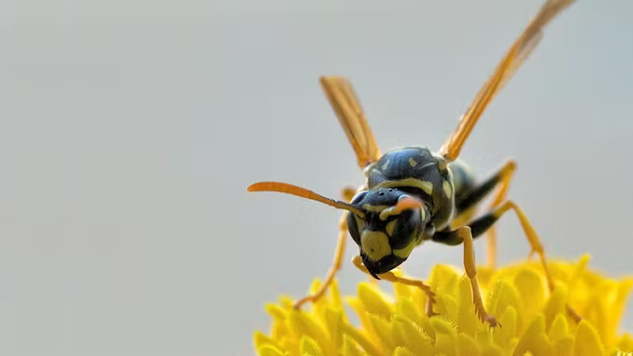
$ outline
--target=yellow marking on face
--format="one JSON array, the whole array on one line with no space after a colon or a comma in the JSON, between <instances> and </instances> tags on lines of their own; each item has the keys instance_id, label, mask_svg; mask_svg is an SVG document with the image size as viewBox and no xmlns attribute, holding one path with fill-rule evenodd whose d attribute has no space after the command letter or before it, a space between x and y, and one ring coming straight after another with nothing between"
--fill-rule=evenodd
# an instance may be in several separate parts
<instances>
[{"instance_id":1,"label":"yellow marking on face","mask_svg":"<svg viewBox=\"0 0 633 356\"><path fill-rule=\"evenodd\" d=\"M398 257L404 259L408 258L412 251L417 245L417 241L413 238L410 243L405 247L401 249L397 249L393 250L393 254Z\"/></svg>"},{"instance_id":2,"label":"yellow marking on face","mask_svg":"<svg viewBox=\"0 0 633 356\"><path fill-rule=\"evenodd\" d=\"M386 225L386 231L389 236L393 236L393 232L395 227L395 225L397 222L398 221L394 219Z\"/></svg>"},{"instance_id":3,"label":"yellow marking on face","mask_svg":"<svg viewBox=\"0 0 633 356\"><path fill-rule=\"evenodd\" d=\"M379 231L368 231L364 230L361 235L361 248L363 252L370 260L374 261L378 261L382 259L382 258L391 254L392 250L390 245L388 236L384 233Z\"/></svg>"},{"instance_id":4,"label":"yellow marking on face","mask_svg":"<svg viewBox=\"0 0 633 356\"><path fill-rule=\"evenodd\" d=\"M386 170L390 163L390 162L389 158L381 167L382 170Z\"/></svg>"},{"instance_id":5,"label":"yellow marking on face","mask_svg":"<svg viewBox=\"0 0 633 356\"><path fill-rule=\"evenodd\" d=\"M418 162L414 160L414 159L410 157L408 160L409 165L412 167L414 167L418 165Z\"/></svg>"},{"instance_id":6,"label":"yellow marking on face","mask_svg":"<svg viewBox=\"0 0 633 356\"><path fill-rule=\"evenodd\" d=\"M378 189L379 188L383 188L408 187L412 187L419 188L427 194L432 195L433 188L433 184L430 182L417 179L413 178L407 178L402 180L394 181L384 181L376 185L374 188Z\"/></svg>"},{"instance_id":7,"label":"yellow marking on face","mask_svg":"<svg viewBox=\"0 0 633 356\"><path fill-rule=\"evenodd\" d=\"M452 196L452 188L449 182L448 181L444 181L443 184L443 188L445 193L448 198L451 198Z\"/></svg>"},{"instance_id":8,"label":"yellow marking on face","mask_svg":"<svg viewBox=\"0 0 633 356\"><path fill-rule=\"evenodd\" d=\"M420 209L421 219L423 221L425 221L425 210L427 209Z\"/></svg>"},{"instance_id":9,"label":"yellow marking on face","mask_svg":"<svg viewBox=\"0 0 633 356\"><path fill-rule=\"evenodd\" d=\"M379 218L383 221L385 221L389 216L393 216L398 215L401 213L397 211L395 206L392 206L380 212Z\"/></svg>"},{"instance_id":10,"label":"yellow marking on face","mask_svg":"<svg viewBox=\"0 0 633 356\"><path fill-rule=\"evenodd\" d=\"M383 205L379 205L375 206L367 203L365 204L363 204L362 208L367 211L371 212L380 213L386 209L390 208L388 207L390 206Z\"/></svg>"}]
</instances>

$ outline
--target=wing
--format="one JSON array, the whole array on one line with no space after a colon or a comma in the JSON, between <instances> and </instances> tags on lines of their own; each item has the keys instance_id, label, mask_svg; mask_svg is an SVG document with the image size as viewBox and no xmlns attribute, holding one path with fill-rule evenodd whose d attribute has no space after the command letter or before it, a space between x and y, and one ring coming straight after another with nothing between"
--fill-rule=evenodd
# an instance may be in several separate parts
<instances>
[{"instance_id":1,"label":"wing","mask_svg":"<svg viewBox=\"0 0 633 356\"><path fill-rule=\"evenodd\" d=\"M359 167L363 169L368 165L380 159L381 153L366 119L360 102L351 83L347 78L338 76L322 76L320 80L321 85L355 153Z\"/></svg>"},{"instance_id":2,"label":"wing","mask_svg":"<svg viewBox=\"0 0 633 356\"><path fill-rule=\"evenodd\" d=\"M462 148L475 125L489 104L512 77L527 58L540 41L543 35L542 30L552 19L576 0L548 0L541 8L507 52L495 69L494 73L483 86L466 112L461 119L456 129L448 138L439 151L440 155L450 162L458 158Z\"/></svg>"}]
</instances>

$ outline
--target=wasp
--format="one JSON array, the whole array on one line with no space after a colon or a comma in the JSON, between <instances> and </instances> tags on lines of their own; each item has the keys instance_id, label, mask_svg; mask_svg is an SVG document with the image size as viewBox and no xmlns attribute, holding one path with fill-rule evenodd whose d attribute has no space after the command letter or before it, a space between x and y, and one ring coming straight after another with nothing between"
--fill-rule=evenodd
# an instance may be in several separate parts
<instances>
[{"instance_id":1,"label":"wasp","mask_svg":"<svg viewBox=\"0 0 633 356\"><path fill-rule=\"evenodd\" d=\"M336 75L320 77L320 84L355 153L358 166L364 174L365 184L356 189L349 187L342 190L343 200L335 200L298 186L280 182L260 182L247 187L250 192L280 192L316 201L344 211L340 223L340 232L332 264L323 282L314 294L303 297L295 305L296 309L322 297L341 267L348 233L359 248L359 255L351 259L354 266L372 278L420 287L427 296L426 313L434 316L435 294L424 281L395 274L392 270L398 267L408 259L413 249L428 241L453 246L462 245L464 269L471 286L473 303L479 320L493 327L499 325L494 316L486 313L478 282L473 240L487 234L487 264L494 267L496 261L496 236L495 223L510 210L516 214L531 248L530 257L537 253L544 269L549 289L554 290L554 283L548 268L545 250L535 229L522 209L514 201L507 198L508 189L518 165L511 158L486 180L477 180L462 161L458 159L464 144L487 107L515 73L541 40L545 26L576 0L547 0L507 51L459 121L457 126L436 153L425 147L410 146L381 153L366 119L362 106L354 88L348 78ZM479 216L475 215L483 200L495 192L490 206ZM567 311L577 322L581 318L567 305Z\"/></svg>"}]
</instances>

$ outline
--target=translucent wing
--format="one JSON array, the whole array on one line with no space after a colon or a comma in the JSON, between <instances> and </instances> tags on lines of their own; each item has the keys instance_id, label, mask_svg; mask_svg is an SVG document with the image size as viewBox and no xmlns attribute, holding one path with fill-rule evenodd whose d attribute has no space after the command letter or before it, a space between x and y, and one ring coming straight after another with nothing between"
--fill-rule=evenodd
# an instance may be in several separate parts
<instances>
[{"instance_id":1,"label":"translucent wing","mask_svg":"<svg viewBox=\"0 0 633 356\"><path fill-rule=\"evenodd\" d=\"M377 161L381 157L381 153L366 119L360 102L351 83L347 78L338 76L322 76L320 80L321 85L355 153L359 167L363 169L369 164Z\"/></svg>"},{"instance_id":2,"label":"translucent wing","mask_svg":"<svg viewBox=\"0 0 633 356\"><path fill-rule=\"evenodd\" d=\"M548 0L541 8L507 52L495 69L494 73L483 86L460 121L457 128L445 142L439 151L440 155L450 162L458 158L462 148L475 125L489 104L516 72L540 41L543 35L542 30L552 19L576 0Z\"/></svg>"}]
</instances>

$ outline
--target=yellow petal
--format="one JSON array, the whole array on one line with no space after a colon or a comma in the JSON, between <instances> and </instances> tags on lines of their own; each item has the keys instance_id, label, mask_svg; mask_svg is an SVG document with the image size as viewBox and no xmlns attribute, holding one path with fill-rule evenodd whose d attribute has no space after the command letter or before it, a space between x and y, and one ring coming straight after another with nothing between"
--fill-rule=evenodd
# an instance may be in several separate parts
<instances>
[{"instance_id":1,"label":"yellow petal","mask_svg":"<svg viewBox=\"0 0 633 356\"><path fill-rule=\"evenodd\" d=\"M481 356L480 350L475 341L471 336L465 333L460 333L457 338L457 356Z\"/></svg>"},{"instance_id":2,"label":"yellow petal","mask_svg":"<svg viewBox=\"0 0 633 356\"><path fill-rule=\"evenodd\" d=\"M458 300L454 296L450 295L442 295L438 300L436 312L442 315L445 319L453 321L454 320L458 320L458 313L459 309L458 304Z\"/></svg>"},{"instance_id":3,"label":"yellow petal","mask_svg":"<svg viewBox=\"0 0 633 356\"><path fill-rule=\"evenodd\" d=\"M314 340L309 337L304 335L301 339L300 348L301 355L306 356L323 356L323 352L319 346Z\"/></svg>"},{"instance_id":4,"label":"yellow petal","mask_svg":"<svg viewBox=\"0 0 633 356\"><path fill-rule=\"evenodd\" d=\"M457 284L462 274L457 272L455 268L447 265L436 265L431 272L431 276L428 280L428 282L433 288L436 293L439 295L449 294L447 295L455 294Z\"/></svg>"},{"instance_id":5,"label":"yellow petal","mask_svg":"<svg viewBox=\"0 0 633 356\"><path fill-rule=\"evenodd\" d=\"M338 349L342 346L343 340L342 326L344 322L344 310L339 308L328 306L324 311L324 318L327 331L330 336L331 341L334 345L334 348Z\"/></svg>"},{"instance_id":6,"label":"yellow petal","mask_svg":"<svg viewBox=\"0 0 633 356\"><path fill-rule=\"evenodd\" d=\"M330 285L329 290L330 296L331 306L337 308L343 308L343 301L338 287L338 283L336 279L335 278Z\"/></svg>"},{"instance_id":7,"label":"yellow petal","mask_svg":"<svg viewBox=\"0 0 633 356\"><path fill-rule=\"evenodd\" d=\"M551 325L556 317L566 313L566 291L563 287L559 287L554 290L550 298L546 303L543 309L543 311L545 318L545 322L546 326Z\"/></svg>"},{"instance_id":8,"label":"yellow petal","mask_svg":"<svg viewBox=\"0 0 633 356\"><path fill-rule=\"evenodd\" d=\"M506 353L510 352L514 348L514 344L513 339L516 334L516 327L517 313L515 308L511 306L508 306L504 313L503 313L498 321L501 325L501 327L495 330L493 336L493 340L495 344L499 346L506 351Z\"/></svg>"},{"instance_id":9,"label":"yellow petal","mask_svg":"<svg viewBox=\"0 0 633 356\"><path fill-rule=\"evenodd\" d=\"M447 356L455 356L457 351L456 348L457 336L457 332L455 326L440 317L434 317L430 319L431 325L435 331L436 336L435 339L435 343L436 351L444 354Z\"/></svg>"},{"instance_id":10,"label":"yellow petal","mask_svg":"<svg viewBox=\"0 0 633 356\"><path fill-rule=\"evenodd\" d=\"M254 341L255 349L258 350L263 346L266 345L270 345L278 349L280 348L280 346L276 341L262 333L262 332L257 331L254 335Z\"/></svg>"},{"instance_id":11,"label":"yellow petal","mask_svg":"<svg viewBox=\"0 0 633 356\"><path fill-rule=\"evenodd\" d=\"M271 345L265 345L263 346L257 350L259 356L284 356L284 353L280 350Z\"/></svg>"},{"instance_id":12,"label":"yellow petal","mask_svg":"<svg viewBox=\"0 0 633 356\"><path fill-rule=\"evenodd\" d=\"M378 337L374 331L370 320L369 319L370 314L364 309L364 305L361 300L357 298L350 297L346 299L348 303L355 311L360 320L362 328L367 333L372 337L376 338Z\"/></svg>"},{"instance_id":13,"label":"yellow petal","mask_svg":"<svg viewBox=\"0 0 633 356\"><path fill-rule=\"evenodd\" d=\"M622 337L621 337L617 344L617 347L621 350L628 352L633 352L633 339L631 335L627 334L626 334Z\"/></svg>"},{"instance_id":14,"label":"yellow petal","mask_svg":"<svg viewBox=\"0 0 633 356\"><path fill-rule=\"evenodd\" d=\"M546 289L544 277L542 277L534 271L526 268L521 270L515 277L514 282L522 302L522 314L529 318L530 318L541 309L545 299L545 293Z\"/></svg>"},{"instance_id":15,"label":"yellow petal","mask_svg":"<svg viewBox=\"0 0 633 356\"><path fill-rule=\"evenodd\" d=\"M384 319L379 316L374 314L369 314L369 320L375 333L378 337L379 342L383 345L383 347L389 350L394 350L396 346L395 341L392 336L392 327L391 322Z\"/></svg>"},{"instance_id":16,"label":"yellow petal","mask_svg":"<svg viewBox=\"0 0 633 356\"><path fill-rule=\"evenodd\" d=\"M343 335L343 339L342 356L363 356L363 351L361 347L352 338L347 335Z\"/></svg>"},{"instance_id":17,"label":"yellow petal","mask_svg":"<svg viewBox=\"0 0 633 356\"><path fill-rule=\"evenodd\" d=\"M569 326L566 318L564 314L560 313L556 315L556 316L549 331L549 336L550 340L555 341L561 339L569 334Z\"/></svg>"},{"instance_id":18,"label":"yellow petal","mask_svg":"<svg viewBox=\"0 0 633 356\"><path fill-rule=\"evenodd\" d=\"M392 312L391 307L389 303L382 292L380 292L376 286L369 283L360 283L358 287L358 297L362 302L365 308L368 313L380 316L385 318L389 318Z\"/></svg>"},{"instance_id":19,"label":"yellow petal","mask_svg":"<svg viewBox=\"0 0 633 356\"><path fill-rule=\"evenodd\" d=\"M519 291L507 281L503 279L500 279L496 281L495 285L488 298L487 309L490 314L496 316L503 315L508 307L511 307L515 310L523 310L523 304L519 295ZM521 315L517 315L516 322L517 326L520 325L521 319Z\"/></svg>"},{"instance_id":20,"label":"yellow petal","mask_svg":"<svg viewBox=\"0 0 633 356\"><path fill-rule=\"evenodd\" d=\"M576 341L574 349L575 349L575 356L604 356L605 354L603 347L601 346L600 339L594 327L589 324L589 322L582 320L579 324L576 332L575 341Z\"/></svg>"},{"instance_id":21,"label":"yellow petal","mask_svg":"<svg viewBox=\"0 0 633 356\"><path fill-rule=\"evenodd\" d=\"M562 337L558 338L552 342L554 353L555 356L573 356L574 349L574 345L575 341L573 336L567 335Z\"/></svg>"},{"instance_id":22,"label":"yellow petal","mask_svg":"<svg viewBox=\"0 0 633 356\"><path fill-rule=\"evenodd\" d=\"M406 347L409 350L415 353L415 355L422 356L431 355L431 351L433 347L431 338L417 325L411 320L402 315L395 315L393 321L393 337L397 345Z\"/></svg>"},{"instance_id":23,"label":"yellow petal","mask_svg":"<svg viewBox=\"0 0 633 356\"><path fill-rule=\"evenodd\" d=\"M327 334L322 325L319 325L316 320L312 319L309 315L300 310L293 310L290 314L289 322L294 334L301 340L302 336L307 336L314 340L318 344L320 349L329 354L335 352Z\"/></svg>"},{"instance_id":24,"label":"yellow petal","mask_svg":"<svg viewBox=\"0 0 633 356\"><path fill-rule=\"evenodd\" d=\"M357 329L346 323L343 327L344 338L349 338L353 340L358 345L370 355L375 356L386 356L387 354L380 346L376 344L373 340L368 337L362 332Z\"/></svg>"},{"instance_id":25,"label":"yellow petal","mask_svg":"<svg viewBox=\"0 0 633 356\"><path fill-rule=\"evenodd\" d=\"M472 287L468 278L462 278L459 285L458 315L456 319L459 333L464 333L470 336L474 336L477 326L477 317L475 313L472 296Z\"/></svg>"},{"instance_id":26,"label":"yellow petal","mask_svg":"<svg viewBox=\"0 0 633 356\"><path fill-rule=\"evenodd\" d=\"M419 313L418 308L414 305L412 300L407 298L399 299L396 305L396 313L404 316L411 320L425 332L433 341L435 337L435 332L431 326L428 317Z\"/></svg>"},{"instance_id":27,"label":"yellow petal","mask_svg":"<svg viewBox=\"0 0 633 356\"><path fill-rule=\"evenodd\" d=\"M516 347L514 354L515 356L522 355L529 351L534 355L553 355L553 348L545 332L545 317L541 314L537 314L537 316L528 327L519 341Z\"/></svg>"},{"instance_id":28,"label":"yellow petal","mask_svg":"<svg viewBox=\"0 0 633 356\"><path fill-rule=\"evenodd\" d=\"M394 356L417 356L419 355L415 354L408 350L404 347L399 347L395 349Z\"/></svg>"},{"instance_id":29,"label":"yellow petal","mask_svg":"<svg viewBox=\"0 0 633 356\"><path fill-rule=\"evenodd\" d=\"M420 289L415 287L414 287L400 283L394 283L393 285L394 293L395 297L396 295L396 300L398 300L404 298L411 298L413 293L413 289ZM398 277L403 275L402 271L397 268L393 270L392 269L392 273Z\"/></svg>"}]
</instances>

